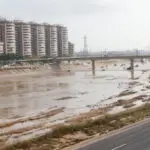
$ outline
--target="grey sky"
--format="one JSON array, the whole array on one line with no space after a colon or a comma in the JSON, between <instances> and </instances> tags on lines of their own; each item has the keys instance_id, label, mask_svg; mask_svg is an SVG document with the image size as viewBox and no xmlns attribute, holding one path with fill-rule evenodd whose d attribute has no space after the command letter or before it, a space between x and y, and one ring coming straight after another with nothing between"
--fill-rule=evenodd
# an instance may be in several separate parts
<instances>
[{"instance_id":1,"label":"grey sky","mask_svg":"<svg viewBox=\"0 0 150 150\"><path fill-rule=\"evenodd\" d=\"M83 47L83 37L85 33L88 37L88 45L93 52L95 50L108 49L112 50L117 49L150 48L150 16L149 18L150 10L149 8L150 4L150 0L23 0L0 0L0 15L12 19L20 19L24 20L29 21L33 20L39 22L47 22L53 24L59 23L68 26L69 32L69 39L74 42L78 51Z\"/></svg>"}]
</instances>

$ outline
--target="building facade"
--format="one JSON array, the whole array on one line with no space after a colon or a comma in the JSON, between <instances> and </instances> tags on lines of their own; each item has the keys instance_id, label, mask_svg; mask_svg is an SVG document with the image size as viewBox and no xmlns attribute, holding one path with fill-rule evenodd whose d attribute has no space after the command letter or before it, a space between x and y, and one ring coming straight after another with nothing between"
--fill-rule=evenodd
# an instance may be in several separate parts
<instances>
[{"instance_id":1,"label":"building facade","mask_svg":"<svg viewBox=\"0 0 150 150\"><path fill-rule=\"evenodd\" d=\"M68 47L69 55L71 58L74 54L74 44L70 42L68 42Z\"/></svg>"},{"instance_id":2,"label":"building facade","mask_svg":"<svg viewBox=\"0 0 150 150\"><path fill-rule=\"evenodd\" d=\"M46 24L44 25L45 27L45 40L46 52L46 56L49 57L56 57L58 56L58 52L57 48L58 50L57 45L57 27L53 25Z\"/></svg>"},{"instance_id":3,"label":"building facade","mask_svg":"<svg viewBox=\"0 0 150 150\"><path fill-rule=\"evenodd\" d=\"M5 20L0 20L0 42L3 42L4 44L4 53L9 54L14 53L15 55L16 51L16 47L15 34L15 24L13 22Z\"/></svg>"},{"instance_id":4,"label":"building facade","mask_svg":"<svg viewBox=\"0 0 150 150\"><path fill-rule=\"evenodd\" d=\"M21 56L32 56L31 43L31 28L29 24L23 22L17 21L15 21L15 25L16 39L16 53L20 55Z\"/></svg>"},{"instance_id":5,"label":"building facade","mask_svg":"<svg viewBox=\"0 0 150 150\"><path fill-rule=\"evenodd\" d=\"M69 55L68 48L68 32L67 27L62 26L58 25L57 26L57 34L58 48L58 56L61 57L68 56Z\"/></svg>"},{"instance_id":6,"label":"building facade","mask_svg":"<svg viewBox=\"0 0 150 150\"><path fill-rule=\"evenodd\" d=\"M73 54L73 45L68 45L68 32L67 27L60 25L40 24L33 22L29 22L29 23L17 20L11 21L9 21L5 19L0 19L0 40L3 44L3 52L7 54L12 53L16 54L16 53L21 56L42 57L44 56L49 57L63 57L68 56ZM68 50L71 49L71 51Z\"/></svg>"},{"instance_id":7,"label":"building facade","mask_svg":"<svg viewBox=\"0 0 150 150\"><path fill-rule=\"evenodd\" d=\"M3 54L4 52L4 43L2 42L0 42L0 54Z\"/></svg>"},{"instance_id":8,"label":"building facade","mask_svg":"<svg viewBox=\"0 0 150 150\"><path fill-rule=\"evenodd\" d=\"M32 56L40 56L38 57L46 56L45 40L45 30L44 25L34 23L30 23L31 29L31 42Z\"/></svg>"}]
</instances>

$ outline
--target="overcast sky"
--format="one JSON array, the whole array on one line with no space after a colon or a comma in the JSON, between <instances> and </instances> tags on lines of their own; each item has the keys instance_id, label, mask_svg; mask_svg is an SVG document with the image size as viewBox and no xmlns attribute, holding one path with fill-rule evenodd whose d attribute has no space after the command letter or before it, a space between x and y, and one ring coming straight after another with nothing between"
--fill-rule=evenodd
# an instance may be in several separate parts
<instances>
[{"instance_id":1,"label":"overcast sky","mask_svg":"<svg viewBox=\"0 0 150 150\"><path fill-rule=\"evenodd\" d=\"M69 30L69 38L76 46L77 52L83 48L83 37L85 33L88 38L88 45L91 51L106 49L110 50L131 49L137 48L142 49L146 49L150 48L150 0L0 0L0 15L7 18L14 19L18 19L28 21L47 22L51 24L63 24L67 26Z\"/></svg>"}]
</instances>

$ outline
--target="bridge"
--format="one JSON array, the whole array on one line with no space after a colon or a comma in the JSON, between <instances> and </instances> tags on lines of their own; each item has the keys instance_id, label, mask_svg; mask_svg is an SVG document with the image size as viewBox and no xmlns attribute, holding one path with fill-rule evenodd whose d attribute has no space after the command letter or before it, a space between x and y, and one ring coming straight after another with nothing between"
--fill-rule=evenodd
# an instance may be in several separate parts
<instances>
[{"instance_id":1,"label":"bridge","mask_svg":"<svg viewBox=\"0 0 150 150\"><path fill-rule=\"evenodd\" d=\"M122 56L94 56L90 57L92 56L82 57L74 57L66 58L68 57L57 58L57 60L62 61L68 61L83 60L91 60L92 62L92 72L94 76L95 74L95 61L98 60L108 60L117 59L122 60L120 59L125 60L129 60L130 62L131 78L132 79L134 79L134 60L137 59L150 59L150 55L126 55Z\"/></svg>"},{"instance_id":2,"label":"bridge","mask_svg":"<svg viewBox=\"0 0 150 150\"><path fill-rule=\"evenodd\" d=\"M46 63L50 62L54 62L59 63L63 61L69 61L67 62L79 60L85 61L90 60L92 63L92 72L94 76L95 74L95 61L102 60L106 60L117 59L122 60L120 59L125 60L129 60L131 65L130 67L131 73L131 79L134 79L134 60L137 59L150 59L150 55L123 55L121 56L89 56L73 57L64 57L48 58L35 59L23 60L15 60L15 62L26 62L30 63L37 62L46 62L44 63L48 62ZM1 64L3 62L1 61L0 61Z\"/></svg>"}]
</instances>

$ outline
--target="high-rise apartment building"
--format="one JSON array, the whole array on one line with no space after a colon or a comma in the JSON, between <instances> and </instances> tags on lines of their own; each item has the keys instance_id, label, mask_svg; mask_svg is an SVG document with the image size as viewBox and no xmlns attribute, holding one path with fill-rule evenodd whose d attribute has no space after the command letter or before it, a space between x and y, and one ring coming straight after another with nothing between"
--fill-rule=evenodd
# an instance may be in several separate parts
<instances>
[{"instance_id":1,"label":"high-rise apartment building","mask_svg":"<svg viewBox=\"0 0 150 150\"><path fill-rule=\"evenodd\" d=\"M53 25L46 24L44 25L45 27L45 38L46 52L46 56L49 57L56 57L58 56L58 52L57 48L58 50L57 46L58 48L57 41L57 27Z\"/></svg>"},{"instance_id":2,"label":"high-rise apartment building","mask_svg":"<svg viewBox=\"0 0 150 150\"><path fill-rule=\"evenodd\" d=\"M16 53L16 49L15 36L15 26L14 22L6 20L0 20L0 42L3 42L4 44L4 53L8 54L11 53Z\"/></svg>"},{"instance_id":3,"label":"high-rise apartment building","mask_svg":"<svg viewBox=\"0 0 150 150\"><path fill-rule=\"evenodd\" d=\"M62 25L57 25L57 35L58 49L58 56L60 57L64 56L68 56L69 55L68 48L68 32L67 27L61 26Z\"/></svg>"},{"instance_id":4,"label":"high-rise apartment building","mask_svg":"<svg viewBox=\"0 0 150 150\"><path fill-rule=\"evenodd\" d=\"M68 46L69 56L73 56L74 54L74 44L70 42L68 42Z\"/></svg>"},{"instance_id":5,"label":"high-rise apartment building","mask_svg":"<svg viewBox=\"0 0 150 150\"><path fill-rule=\"evenodd\" d=\"M19 21L16 21L14 22L15 24L16 40L16 53L20 55L21 56L32 56L31 43L31 28L29 24Z\"/></svg>"},{"instance_id":6,"label":"high-rise apartment building","mask_svg":"<svg viewBox=\"0 0 150 150\"><path fill-rule=\"evenodd\" d=\"M44 56L46 55L45 42L45 30L44 25L35 23L30 23L31 29L31 38L32 56L40 56L38 57Z\"/></svg>"},{"instance_id":7,"label":"high-rise apartment building","mask_svg":"<svg viewBox=\"0 0 150 150\"><path fill-rule=\"evenodd\" d=\"M4 43L2 42L0 42L0 54L3 54L4 52Z\"/></svg>"},{"instance_id":8,"label":"high-rise apartment building","mask_svg":"<svg viewBox=\"0 0 150 150\"><path fill-rule=\"evenodd\" d=\"M71 51L68 50L68 32L67 27L62 26L60 25L40 24L33 22L28 23L21 21L18 20L12 21L7 20L2 18L1 20L0 18L0 40L3 44L3 52L2 51L2 43L0 46L1 46L0 53L6 53L6 54L11 53L16 53L21 56L33 56L40 57L44 56L51 57L62 57L72 55L73 51L73 45L69 45L69 49L71 49Z\"/></svg>"}]
</instances>

